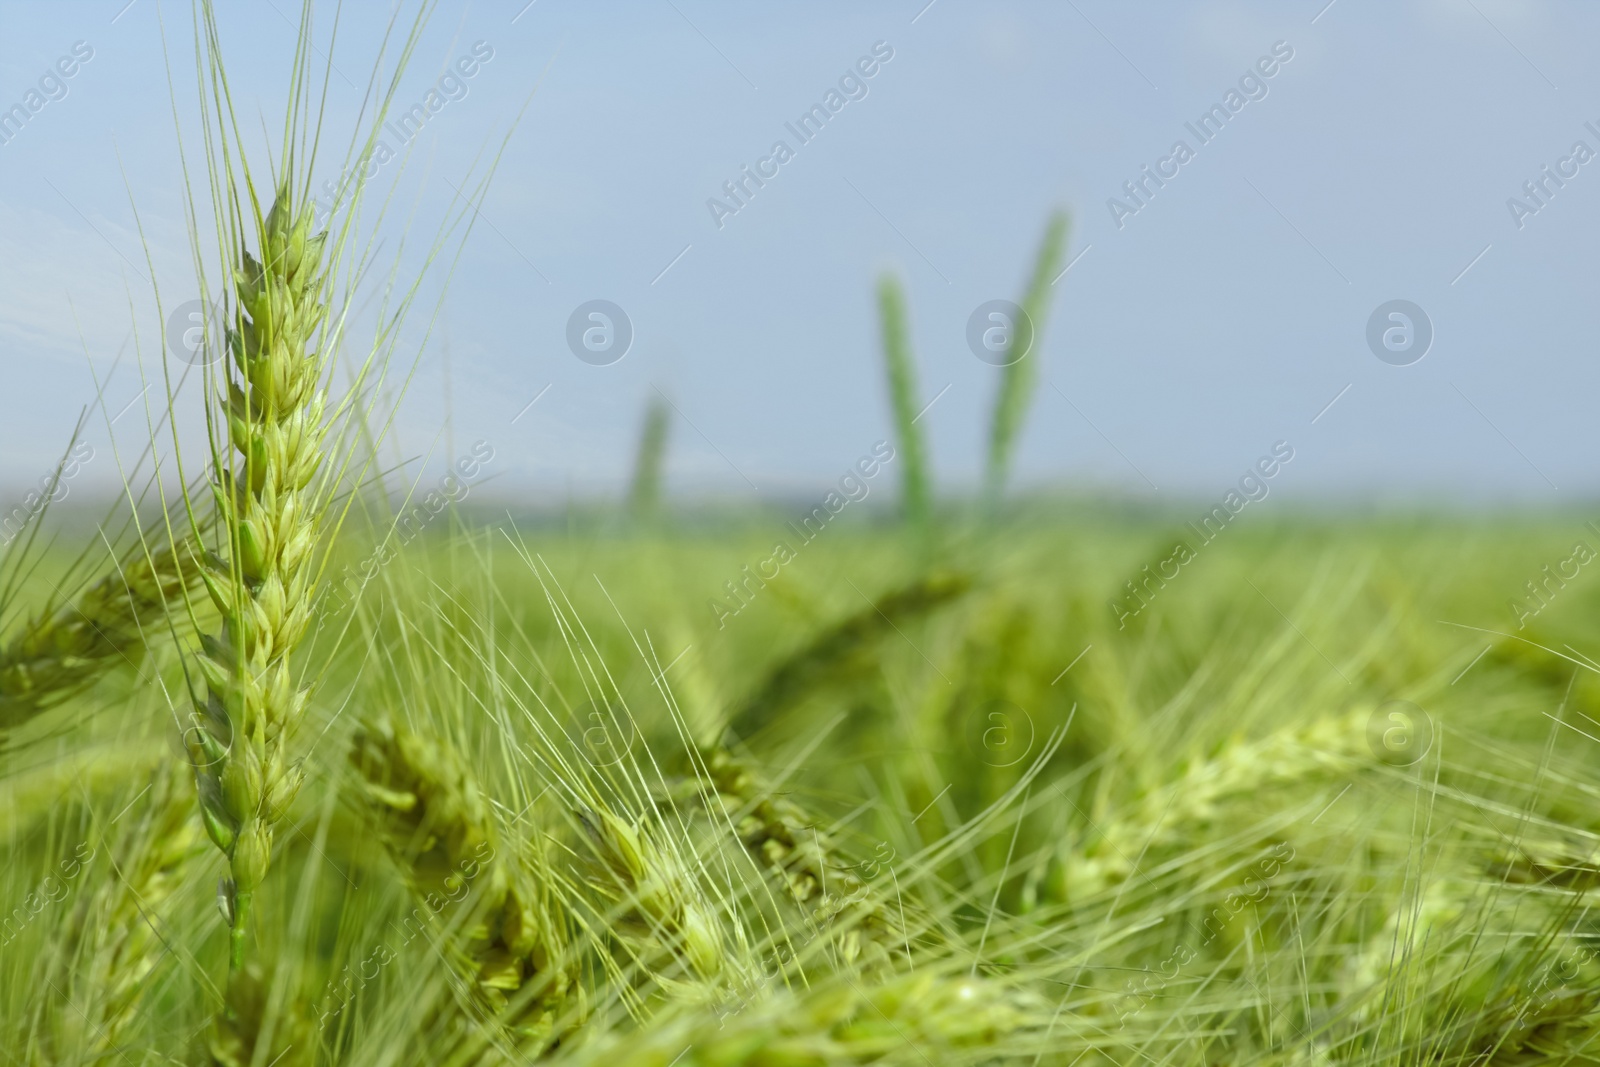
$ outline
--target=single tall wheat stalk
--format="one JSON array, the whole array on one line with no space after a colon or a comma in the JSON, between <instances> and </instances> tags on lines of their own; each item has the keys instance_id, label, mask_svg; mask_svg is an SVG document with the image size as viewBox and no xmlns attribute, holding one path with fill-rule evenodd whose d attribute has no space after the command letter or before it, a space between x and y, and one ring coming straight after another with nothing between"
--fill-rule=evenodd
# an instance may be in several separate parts
<instances>
[{"instance_id":1,"label":"single tall wheat stalk","mask_svg":"<svg viewBox=\"0 0 1600 1067\"><path fill-rule=\"evenodd\" d=\"M991 513L997 508L1005 486L1016 444L1038 379L1042 342L1052 294L1052 288L1066 245L1069 218L1063 213L1055 213L1048 222L1036 259L1028 287L1020 306L1028 321L1025 327L1031 338L1029 350L1004 367L991 421L985 490L987 506Z\"/></svg>"},{"instance_id":2,"label":"single tall wheat stalk","mask_svg":"<svg viewBox=\"0 0 1600 1067\"><path fill-rule=\"evenodd\" d=\"M646 409L641 432L629 499L629 515L637 522L648 522L656 518L660 505L661 489L670 421L670 408L665 399L657 395L652 397Z\"/></svg>"},{"instance_id":3,"label":"single tall wheat stalk","mask_svg":"<svg viewBox=\"0 0 1600 1067\"><path fill-rule=\"evenodd\" d=\"M886 273L879 279L878 292L882 345L902 467L903 505L905 517L915 530L925 530L930 519L930 492L924 439L920 428L916 424L918 413L916 373L910 343L904 292L900 282L891 274Z\"/></svg>"},{"instance_id":4,"label":"single tall wheat stalk","mask_svg":"<svg viewBox=\"0 0 1600 1067\"><path fill-rule=\"evenodd\" d=\"M196 776L202 822L231 867L219 897L229 925L228 988L211 1037L211 1056L224 1063L258 1061L272 1051L256 1045L259 1028L273 1026L273 1043L305 1050L309 1022L272 1004L271 968L246 957L254 899L271 863L274 829L287 813L305 777L290 750L317 680L315 672L297 678L290 661L311 624L324 558L319 551L325 531L331 537L352 504L332 504L357 459L356 436L366 434L374 452L389 428L368 435L369 393L384 374L420 279L405 287L391 276L371 346L354 360L351 388L338 404L330 401L330 384L351 314L351 297L371 263L371 251L356 251L364 181L349 179L383 158L378 134L433 5L423 0L408 31L401 33L398 8L385 31L362 111L371 131L350 141L341 185L333 195L328 229L318 232L311 186L318 167L323 105L335 67L313 40L313 0L302 0L280 148L267 204L254 178L227 76L214 0L196 0L196 58L209 206L224 277L220 318L219 363L206 369L206 411L210 440L208 521L218 543L197 569L221 617L221 630L202 637L189 677L194 709L184 740ZM454 226L470 226L483 178L424 254L429 265ZM185 169L191 232L203 234L202 209ZM209 254L196 235L193 252L203 298ZM316 56L326 61L320 95L312 73ZM199 507L186 490L182 500L192 527ZM381 74L392 41L399 43L389 73Z\"/></svg>"}]
</instances>

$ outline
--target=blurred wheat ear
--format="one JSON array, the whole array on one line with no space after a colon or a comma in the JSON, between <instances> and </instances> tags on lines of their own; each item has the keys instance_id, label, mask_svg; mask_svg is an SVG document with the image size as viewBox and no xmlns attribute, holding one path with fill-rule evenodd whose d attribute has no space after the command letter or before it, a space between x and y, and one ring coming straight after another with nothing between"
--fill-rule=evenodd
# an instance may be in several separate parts
<instances>
[{"instance_id":1,"label":"blurred wheat ear","mask_svg":"<svg viewBox=\"0 0 1600 1067\"><path fill-rule=\"evenodd\" d=\"M901 283L891 274L885 273L879 280L878 293L882 346L900 452L903 492L903 510L906 521L918 532L927 530L931 516L930 488L926 464L926 452L921 430L917 423L918 413L916 373L910 343L904 292Z\"/></svg>"},{"instance_id":2,"label":"blurred wheat ear","mask_svg":"<svg viewBox=\"0 0 1600 1067\"><path fill-rule=\"evenodd\" d=\"M193 563L199 547L192 542L182 542L177 550L166 546L146 554L142 546L123 560L117 570L94 583L68 604L49 605L34 616L0 651L0 739L58 703L85 689L103 674L121 664L138 662L148 639L166 632L168 614L198 583L198 568Z\"/></svg>"},{"instance_id":3,"label":"blurred wheat ear","mask_svg":"<svg viewBox=\"0 0 1600 1067\"><path fill-rule=\"evenodd\" d=\"M663 840L666 834L647 824L627 819L603 808L580 809L575 813L603 873L594 882L596 888L613 906L611 933L637 943L628 947L657 982L669 988L681 988L688 977L714 982L725 970L724 939L718 918L700 892L687 862Z\"/></svg>"},{"instance_id":4,"label":"blurred wheat ear","mask_svg":"<svg viewBox=\"0 0 1600 1067\"><path fill-rule=\"evenodd\" d=\"M951 974L929 968L864 982L852 977L806 989L777 990L725 1018L690 1012L665 1014L633 1033L604 1035L558 1058L557 1063L574 1067L820 1067L827 1065L1040 1062L1047 1046L1030 1044L1054 1025L1052 1006L1039 997L1002 980Z\"/></svg>"},{"instance_id":5,"label":"blurred wheat ear","mask_svg":"<svg viewBox=\"0 0 1600 1067\"><path fill-rule=\"evenodd\" d=\"M1031 340L1028 349L1022 356L1003 368L991 423L984 492L986 513L992 516L997 510L1008 479L1017 441L1037 384L1043 337L1054 285L1067 242L1069 219L1065 212L1056 212L1049 221L1039 248L1027 290L1020 304L1027 321Z\"/></svg>"},{"instance_id":6,"label":"blurred wheat ear","mask_svg":"<svg viewBox=\"0 0 1600 1067\"><path fill-rule=\"evenodd\" d=\"M171 899L190 874L190 865L205 852L205 843L193 819L193 792L182 767L162 766L122 812L127 819L111 850L108 877L89 881L102 871L97 867L83 878L86 885L47 955L38 964L41 983L40 1006L47 1020L39 1029L56 1062L87 1062L114 1057L140 1021L141 997L154 971L167 953ZM87 868L98 850L85 841L75 854Z\"/></svg>"},{"instance_id":7,"label":"blurred wheat ear","mask_svg":"<svg viewBox=\"0 0 1600 1067\"><path fill-rule=\"evenodd\" d=\"M843 962L864 972L892 965L901 949L910 963L912 935L903 919L908 906L902 901L889 901L878 887L868 886L823 828L826 822L769 786L752 767L721 747L709 753L705 763L710 783L735 834L757 863L777 876L785 892L819 929L832 933ZM919 935L932 925L924 921Z\"/></svg>"},{"instance_id":8,"label":"blurred wheat ear","mask_svg":"<svg viewBox=\"0 0 1600 1067\"><path fill-rule=\"evenodd\" d=\"M635 523L646 524L653 522L659 517L663 475L670 424L670 408L665 398L658 394L650 399L645 411L629 498L629 516Z\"/></svg>"},{"instance_id":9,"label":"blurred wheat ear","mask_svg":"<svg viewBox=\"0 0 1600 1067\"><path fill-rule=\"evenodd\" d=\"M487 801L463 758L440 738L424 737L379 721L362 727L349 754L369 816L418 903L403 925L411 934L427 928L439 939L439 954L466 983L474 1006L482 1018L504 1024L522 1047L538 1053L569 1030L584 1016L583 993L572 951L566 911L554 894L538 839L531 841L533 870L497 836Z\"/></svg>"},{"instance_id":10,"label":"blurred wheat ear","mask_svg":"<svg viewBox=\"0 0 1600 1067\"><path fill-rule=\"evenodd\" d=\"M880 642L903 623L923 617L970 592L973 581L962 573L937 572L927 574L880 596L874 603L817 634L811 641L774 665L749 698L732 714L727 728L743 740L772 725L779 715L830 684L848 683L875 664Z\"/></svg>"},{"instance_id":11,"label":"blurred wheat ear","mask_svg":"<svg viewBox=\"0 0 1600 1067\"><path fill-rule=\"evenodd\" d=\"M1093 835L1079 850L1058 845L1049 858L1049 872L1039 887L1043 900L1054 903L1078 901L1102 893L1131 877L1136 869L1130 856L1160 856L1166 848L1199 838L1199 828L1219 819L1231 804L1258 803L1274 788L1338 780L1374 766L1364 733L1371 708L1359 706L1348 712L1297 722L1257 740L1233 739L1208 759L1188 765L1174 781L1095 821ZM1242 847L1259 847L1259 839L1241 836Z\"/></svg>"}]
</instances>

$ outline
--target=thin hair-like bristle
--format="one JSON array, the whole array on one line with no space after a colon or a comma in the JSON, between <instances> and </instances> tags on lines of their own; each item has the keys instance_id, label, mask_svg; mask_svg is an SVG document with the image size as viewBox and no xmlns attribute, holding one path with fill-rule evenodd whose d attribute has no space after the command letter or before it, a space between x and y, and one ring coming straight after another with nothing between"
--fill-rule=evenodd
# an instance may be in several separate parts
<instances>
[{"instance_id":1,"label":"thin hair-like bristle","mask_svg":"<svg viewBox=\"0 0 1600 1067\"><path fill-rule=\"evenodd\" d=\"M836 846L822 820L792 800L773 791L748 764L720 747L709 754L706 765L712 787L722 806L721 813L754 859L777 877L785 891L816 928L833 932L840 958L848 966L865 970L892 964L899 953L911 956L911 936L904 921L906 902L887 899L881 888L868 885ZM918 936L925 934L929 925L925 922Z\"/></svg>"}]
</instances>

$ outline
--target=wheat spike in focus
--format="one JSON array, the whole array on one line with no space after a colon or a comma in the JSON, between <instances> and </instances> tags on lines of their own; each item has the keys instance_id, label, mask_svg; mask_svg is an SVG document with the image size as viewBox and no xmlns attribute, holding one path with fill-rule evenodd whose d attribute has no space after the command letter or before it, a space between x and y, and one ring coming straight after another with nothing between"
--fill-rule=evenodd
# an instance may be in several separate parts
<instances>
[{"instance_id":1,"label":"wheat spike in focus","mask_svg":"<svg viewBox=\"0 0 1600 1067\"><path fill-rule=\"evenodd\" d=\"M245 252L234 276L239 306L238 328L228 330L229 367L225 413L234 454L213 485L218 525L226 533L229 558L210 562L201 576L224 621L221 633L204 639L196 661L207 690L188 742L199 783L202 816L212 840L229 857L232 879L225 896L231 929L230 974L242 968L252 897L269 866L274 826L282 818L303 780L303 772L288 760L287 747L309 695L292 678L288 657L311 622L314 572L310 565L319 530L316 497L306 490L319 466L325 427L320 355L307 351L325 314L321 265L325 234L312 235L312 205L295 212L285 186L259 225L262 261Z\"/></svg>"}]
</instances>

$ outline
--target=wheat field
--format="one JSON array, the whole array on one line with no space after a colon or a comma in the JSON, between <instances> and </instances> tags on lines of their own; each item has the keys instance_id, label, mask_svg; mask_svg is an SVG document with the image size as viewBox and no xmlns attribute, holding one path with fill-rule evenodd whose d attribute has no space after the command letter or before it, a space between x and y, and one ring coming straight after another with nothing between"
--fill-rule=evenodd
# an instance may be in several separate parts
<instances>
[{"instance_id":1,"label":"wheat field","mask_svg":"<svg viewBox=\"0 0 1600 1067\"><path fill-rule=\"evenodd\" d=\"M898 525L838 529L724 627L700 602L731 562L761 550L763 522L696 533L620 533L597 514L569 529L465 513L400 553L350 607L319 618L306 641L320 680L295 751L306 782L281 821L248 947L245 1044L216 1040L230 941L217 887L229 864L205 839L162 689L181 669L179 649L161 644L12 731L6 760L6 1044L22 1062L163 1061L201 1054L257 1063L585 1062L690 1063L1040 1062L1505 1062L1590 1055L1596 1032L1589 894L1600 881L1593 817L1594 598L1577 589L1517 634L1500 593L1565 537L1564 524L1296 520L1208 547L1209 559L1136 624L1119 629L1105 602L1168 533L1150 517L1108 515L1093 523L1041 508L1005 534L951 535L924 564Z\"/></svg>"},{"instance_id":2,"label":"wheat field","mask_svg":"<svg viewBox=\"0 0 1600 1067\"><path fill-rule=\"evenodd\" d=\"M1204 534L1179 511L1013 487L1012 459L1038 383L1038 360L1003 358L980 492L942 491L928 467L905 282L885 273L876 290L893 441L878 441L816 509L771 502L705 511L662 490L672 406L663 393L646 411L628 500L576 507L453 492L495 458L480 440L436 491L417 491L380 458L432 319L423 278L449 275L496 168L492 150L439 230L421 234L354 183L323 209L311 189L316 156L369 153L426 16L392 25L392 66L370 83L371 127L325 131L308 1L269 155L235 112L216 10L194 7L195 70L173 81L203 116L183 169L197 272L220 311L197 389L179 389L172 359L158 366L149 445L101 522L40 507L0 558L0 1062L22 1064L410 1065L575 1064L728 1067L870 1064L1484 1064L1600 1061L1600 923L1588 916L1600 883L1600 593L1547 561L1589 562L1584 515L1280 510ZM352 304L386 233L427 246L423 277L391 277L379 331L358 338ZM1046 219L1019 305L1041 335L1070 244L1068 215ZM203 444L163 429L193 416Z\"/></svg>"}]
</instances>

